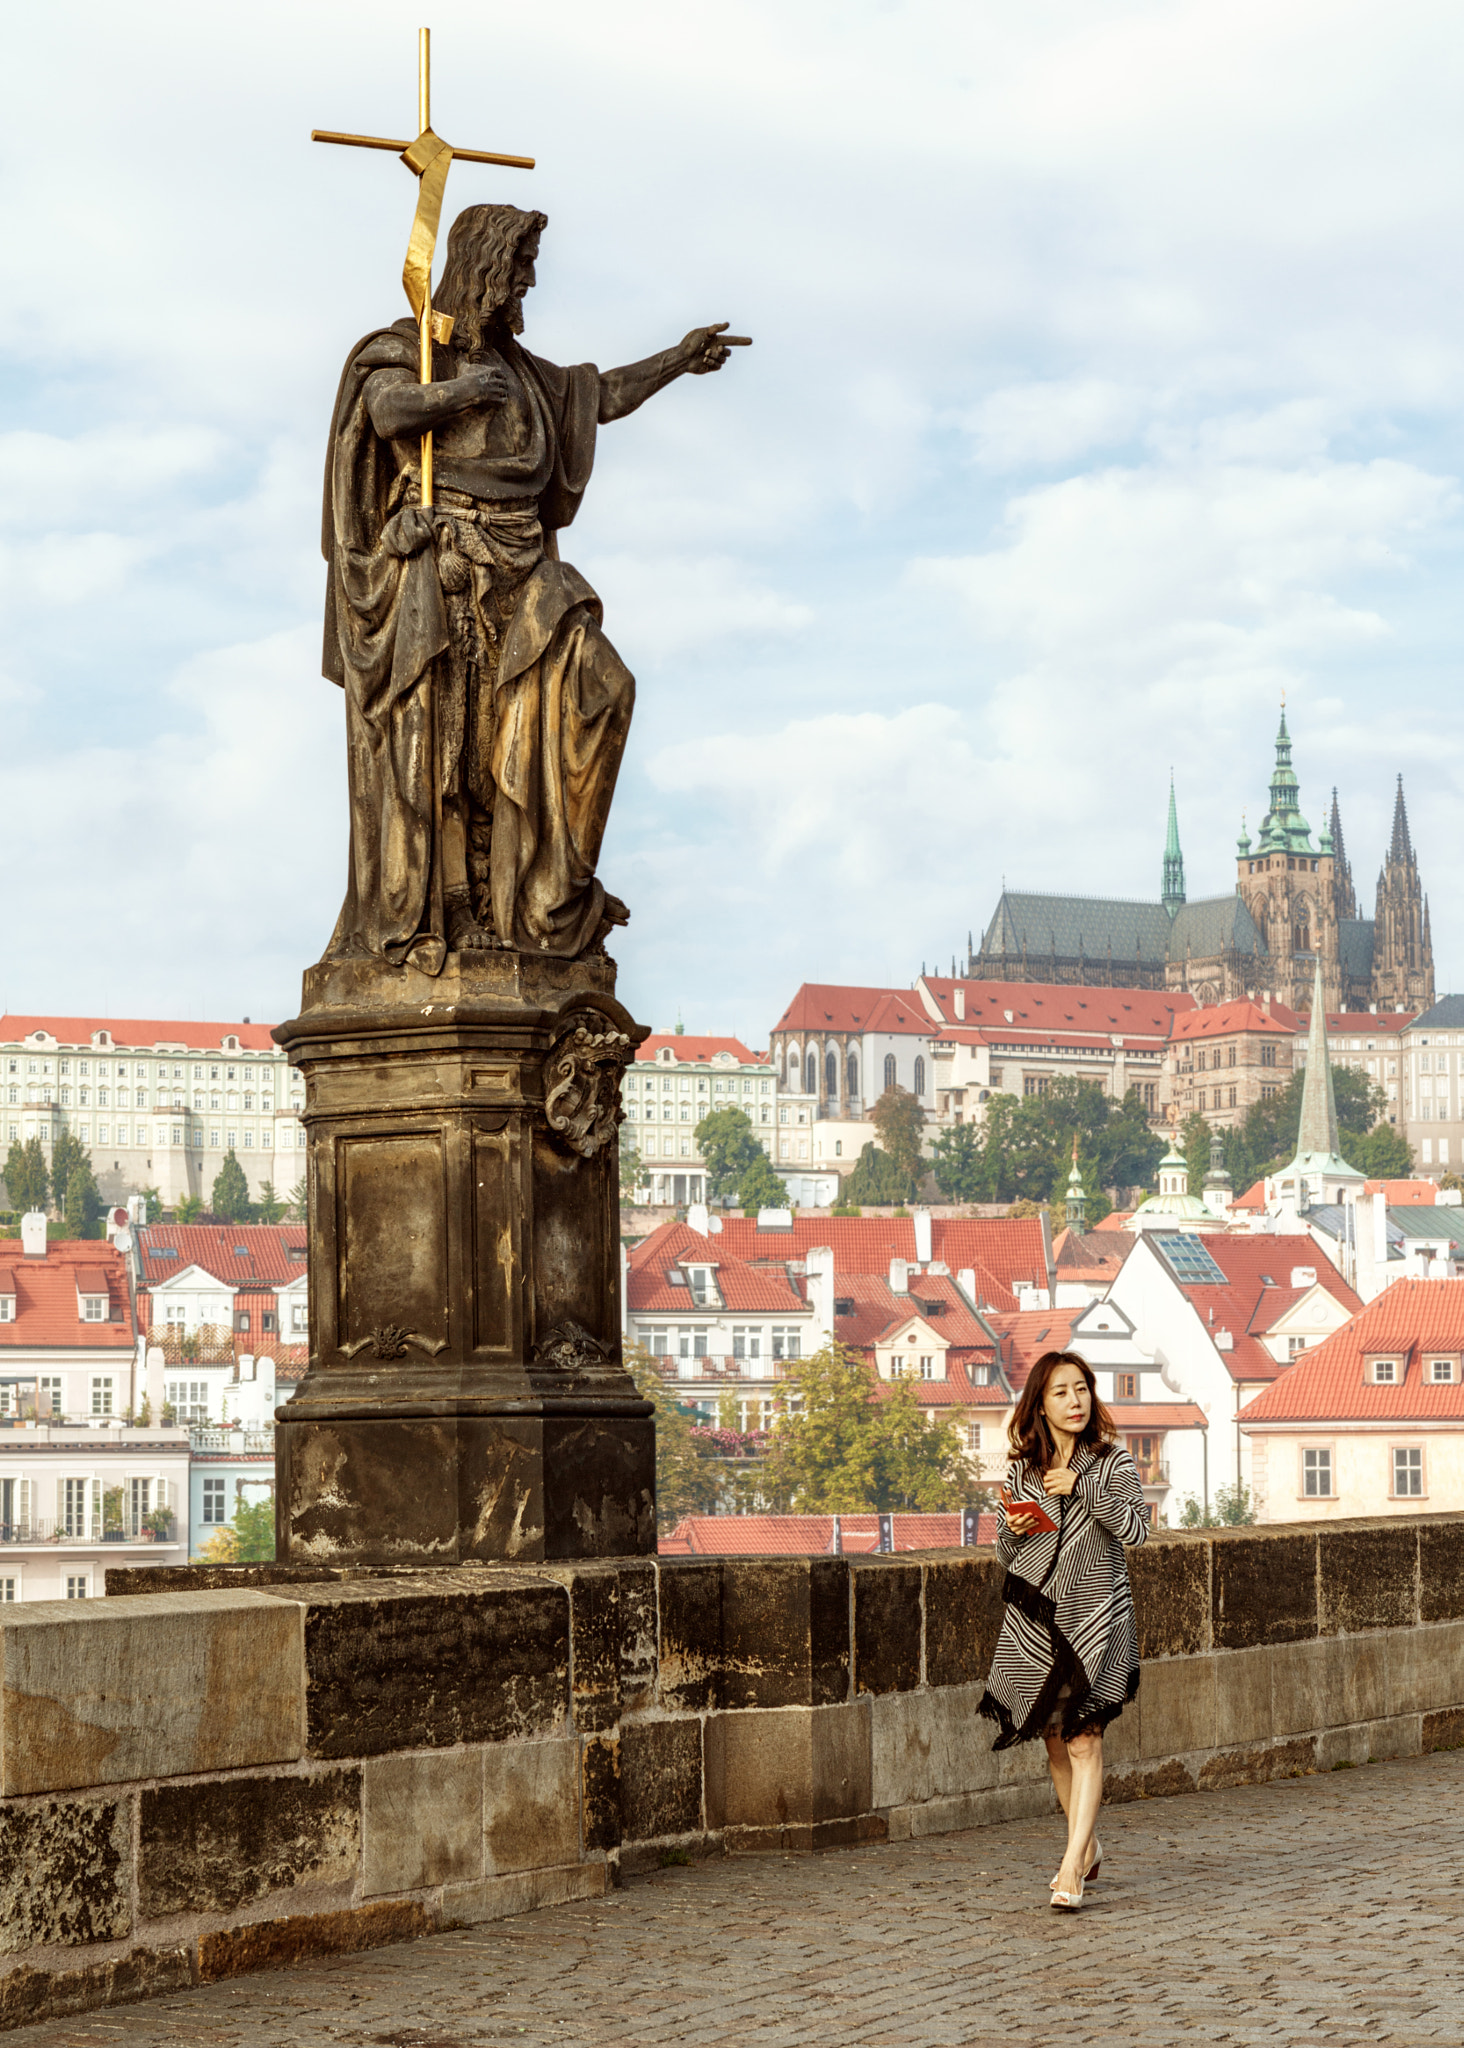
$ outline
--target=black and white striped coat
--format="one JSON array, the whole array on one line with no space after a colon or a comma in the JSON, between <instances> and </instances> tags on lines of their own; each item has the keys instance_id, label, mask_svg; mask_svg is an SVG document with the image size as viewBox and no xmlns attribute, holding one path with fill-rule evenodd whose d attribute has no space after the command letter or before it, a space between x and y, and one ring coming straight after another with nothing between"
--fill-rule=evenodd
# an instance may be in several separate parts
<instances>
[{"instance_id":1,"label":"black and white striped coat","mask_svg":"<svg viewBox=\"0 0 1464 2048\"><path fill-rule=\"evenodd\" d=\"M1110 1722L1137 1693L1139 1681L1137 1630L1124 1548L1144 1543L1151 1523L1136 1467L1126 1449L1078 1446L1071 1461L1077 1481L1070 1496L1046 1496L1040 1477L1019 1460L1010 1466L1006 1484L1013 1502L1038 1500L1058 1522L1057 1530L1022 1536L1004 1525L996 1548L1008 1571L1002 1591L1007 1608L979 1711L1000 1725L993 1747L1000 1749L1040 1736L1064 1681L1071 1687L1063 1709L1063 1735Z\"/></svg>"}]
</instances>

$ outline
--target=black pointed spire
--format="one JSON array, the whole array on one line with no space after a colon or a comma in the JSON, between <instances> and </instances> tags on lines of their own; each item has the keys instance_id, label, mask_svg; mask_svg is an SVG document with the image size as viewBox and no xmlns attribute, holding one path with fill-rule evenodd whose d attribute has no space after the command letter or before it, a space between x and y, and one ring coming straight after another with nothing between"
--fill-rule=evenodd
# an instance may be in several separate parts
<instances>
[{"instance_id":1,"label":"black pointed spire","mask_svg":"<svg viewBox=\"0 0 1464 2048\"><path fill-rule=\"evenodd\" d=\"M1346 852L1337 790L1334 785L1328 834L1333 856L1333 894L1334 914L1338 920L1354 919L1357 915L1356 899L1350 865Z\"/></svg>"},{"instance_id":2,"label":"black pointed spire","mask_svg":"<svg viewBox=\"0 0 1464 2048\"><path fill-rule=\"evenodd\" d=\"M1403 787L1403 780L1400 772L1397 779L1397 788L1390 858L1409 861L1413 859Z\"/></svg>"}]
</instances>

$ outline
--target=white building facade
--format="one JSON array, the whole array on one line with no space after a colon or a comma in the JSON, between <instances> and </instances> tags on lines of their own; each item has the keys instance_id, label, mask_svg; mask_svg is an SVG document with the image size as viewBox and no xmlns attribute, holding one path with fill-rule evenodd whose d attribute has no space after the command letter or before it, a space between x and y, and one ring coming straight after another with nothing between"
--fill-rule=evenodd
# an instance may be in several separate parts
<instances>
[{"instance_id":1,"label":"white building facade","mask_svg":"<svg viewBox=\"0 0 1464 2048\"><path fill-rule=\"evenodd\" d=\"M655 1205L703 1203L707 1198L706 1166L696 1144L695 1131L702 1118L719 1109L735 1107L747 1115L765 1152L774 1157L778 1101L777 1077L766 1056L754 1054L737 1039L656 1032L641 1045L622 1082L622 1148L634 1147L643 1167L637 1197Z\"/></svg>"},{"instance_id":2,"label":"white building facade","mask_svg":"<svg viewBox=\"0 0 1464 2048\"><path fill-rule=\"evenodd\" d=\"M155 1186L167 1207L192 1194L207 1203L224 1159L232 1150L245 1172L252 1198L258 1199L267 1180L285 1201L304 1174L303 1078L288 1062L264 1025L5 1015L0 1018L0 1128L5 1144L39 1138L48 1160L62 1131L69 1129L91 1157L98 1188L108 1203Z\"/></svg>"}]
</instances>

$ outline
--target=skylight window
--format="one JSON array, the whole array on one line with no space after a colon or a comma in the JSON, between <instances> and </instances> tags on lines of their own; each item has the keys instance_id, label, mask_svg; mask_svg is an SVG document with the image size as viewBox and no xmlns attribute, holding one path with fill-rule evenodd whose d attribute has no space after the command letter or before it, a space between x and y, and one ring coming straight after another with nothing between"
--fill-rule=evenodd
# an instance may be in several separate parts
<instances>
[{"instance_id":1,"label":"skylight window","mask_svg":"<svg viewBox=\"0 0 1464 2048\"><path fill-rule=\"evenodd\" d=\"M1165 1233L1158 1238L1158 1249L1182 1285L1227 1285L1226 1276L1213 1259L1198 1235L1183 1233Z\"/></svg>"}]
</instances>

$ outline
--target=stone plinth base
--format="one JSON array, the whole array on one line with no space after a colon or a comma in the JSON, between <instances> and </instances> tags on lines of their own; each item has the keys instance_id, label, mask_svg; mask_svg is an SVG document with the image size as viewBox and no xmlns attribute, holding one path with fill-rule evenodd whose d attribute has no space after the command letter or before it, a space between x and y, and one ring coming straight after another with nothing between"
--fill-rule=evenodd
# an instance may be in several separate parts
<instances>
[{"instance_id":1,"label":"stone plinth base","mask_svg":"<svg viewBox=\"0 0 1464 2048\"><path fill-rule=\"evenodd\" d=\"M621 1071L644 1033L614 999L611 962L453 955L439 978L370 961L322 964L306 973L303 1012L275 1034L306 1078L310 1205L310 1366L297 1395L278 1412L277 1552L291 1562L411 1565L642 1554L655 1548L653 1419L620 1360L617 1125Z\"/></svg>"}]
</instances>

